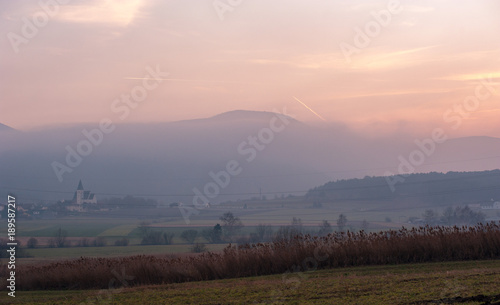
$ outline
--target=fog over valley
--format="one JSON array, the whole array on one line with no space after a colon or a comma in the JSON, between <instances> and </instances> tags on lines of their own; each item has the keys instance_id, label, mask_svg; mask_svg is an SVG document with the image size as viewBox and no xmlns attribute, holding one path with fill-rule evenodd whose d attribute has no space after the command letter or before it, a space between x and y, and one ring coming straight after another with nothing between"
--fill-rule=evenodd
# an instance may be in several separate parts
<instances>
[{"instance_id":1,"label":"fog over valley","mask_svg":"<svg viewBox=\"0 0 500 305\"><path fill-rule=\"evenodd\" d=\"M0 136L2 143L0 154L0 180L2 196L14 191L28 200L54 200L69 199L80 178L101 198L115 196L136 195L153 198L165 203L178 201L191 204L195 187L202 192L206 184L219 179L219 192L211 202L250 198L261 194L270 198L283 195L302 195L311 188L334 180L370 176L381 176L423 172L472 171L486 170L498 168L498 153L500 149L500 139L491 137L473 137L449 138L443 133L433 141L431 129L428 137L417 138L404 134L375 137L363 136L342 124L318 124L304 123L285 114L241 110L224 113L210 118L166 123L118 124L100 130L98 124L52 127L38 130L18 131L3 126ZM227 170L228 165L234 167L230 176L219 173Z\"/></svg>"}]
</instances>

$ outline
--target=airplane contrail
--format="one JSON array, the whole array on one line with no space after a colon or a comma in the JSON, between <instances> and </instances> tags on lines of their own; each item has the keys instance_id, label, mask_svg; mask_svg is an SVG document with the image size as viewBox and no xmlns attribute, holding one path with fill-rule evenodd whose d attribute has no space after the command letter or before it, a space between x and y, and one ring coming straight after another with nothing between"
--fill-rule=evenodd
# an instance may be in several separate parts
<instances>
[{"instance_id":1,"label":"airplane contrail","mask_svg":"<svg viewBox=\"0 0 500 305\"><path fill-rule=\"evenodd\" d=\"M322 120L325 121L327 120L325 119L320 115L313 110L304 103L294 96L292 96L294 99L300 103L314 114Z\"/></svg>"},{"instance_id":2,"label":"airplane contrail","mask_svg":"<svg viewBox=\"0 0 500 305\"><path fill-rule=\"evenodd\" d=\"M164 80L171 81L190 82L205 82L224 83L230 83L249 84L262 84L264 83L252 82L247 82L233 81L213 80L209 80L187 79L167 78L154 78L134 77L124 77L124 79L134 80L147 79Z\"/></svg>"}]
</instances>

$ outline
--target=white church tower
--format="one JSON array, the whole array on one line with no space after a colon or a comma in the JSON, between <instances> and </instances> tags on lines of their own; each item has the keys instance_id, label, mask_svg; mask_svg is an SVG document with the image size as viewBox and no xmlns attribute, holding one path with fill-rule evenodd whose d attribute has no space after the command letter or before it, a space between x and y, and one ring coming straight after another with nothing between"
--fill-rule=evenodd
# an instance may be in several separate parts
<instances>
[{"instance_id":1,"label":"white church tower","mask_svg":"<svg viewBox=\"0 0 500 305\"><path fill-rule=\"evenodd\" d=\"M77 205L80 205L86 203L97 203L97 200L95 194L91 193L89 192L91 191L85 191L82 184L81 180L80 180L76 191L74 195L73 200Z\"/></svg>"}]
</instances>

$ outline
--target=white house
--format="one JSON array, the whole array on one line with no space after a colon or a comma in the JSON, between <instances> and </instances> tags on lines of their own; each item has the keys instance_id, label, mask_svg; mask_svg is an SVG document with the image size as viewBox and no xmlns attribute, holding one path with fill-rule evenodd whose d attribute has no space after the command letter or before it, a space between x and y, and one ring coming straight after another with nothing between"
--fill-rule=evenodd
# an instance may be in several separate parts
<instances>
[{"instance_id":1,"label":"white house","mask_svg":"<svg viewBox=\"0 0 500 305\"><path fill-rule=\"evenodd\" d=\"M481 208L485 210L494 209L500 209L500 201L495 201L497 202L492 203L492 205L482 206Z\"/></svg>"}]
</instances>

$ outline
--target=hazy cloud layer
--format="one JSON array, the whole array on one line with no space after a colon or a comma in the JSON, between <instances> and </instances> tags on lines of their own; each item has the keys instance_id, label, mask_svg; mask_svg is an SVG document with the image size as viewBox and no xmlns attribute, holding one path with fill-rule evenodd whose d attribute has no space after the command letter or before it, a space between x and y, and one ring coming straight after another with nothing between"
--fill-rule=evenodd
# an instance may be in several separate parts
<instances>
[{"instance_id":1,"label":"hazy cloud layer","mask_svg":"<svg viewBox=\"0 0 500 305\"><path fill-rule=\"evenodd\" d=\"M158 65L173 78L148 94L148 99L135 110L126 122L161 122L205 117L233 109L270 110L286 106L304 121L314 121L318 118L290 97L296 96L329 121L345 123L367 133L380 125L380 132L394 132L398 121L409 122L407 128L415 132L430 124L437 127L443 123L442 114L474 91L474 87L482 77L491 74L498 83L500 45L497 38L500 25L497 17L500 8L496 0L457 4L453 1L400 1L401 9L369 44L347 62L339 46L343 42L353 45L357 28L364 30L367 24L375 20L372 14L387 10L389 1L245 1L226 13L222 22L210 1L197 3L186 1L73 1L61 7L28 43L19 45L19 53L14 52L7 33L21 34L24 18L30 20L41 9L36 1L3 1L0 5L0 41L2 78L0 84L2 95L0 122L21 129L57 124L97 122L110 114L110 106L113 100L141 82L127 77L143 77L145 66ZM473 135L497 136L498 125L499 97L498 92L477 109L459 130L454 131L456 136Z\"/></svg>"},{"instance_id":2,"label":"hazy cloud layer","mask_svg":"<svg viewBox=\"0 0 500 305\"><path fill-rule=\"evenodd\" d=\"M51 199L70 199L79 179L83 180L86 186L102 198L117 195L135 194L140 195L162 195L154 198L167 203L175 201L192 202L193 188L203 189L206 184L214 181L209 174L225 170L228 162L235 159L241 167L241 173L233 177L227 187L223 188L213 202L256 196L261 191L268 196L287 194L301 194L311 188L332 180L359 177L367 175L402 174L407 172L399 172L403 157L408 163L419 156L412 156L417 150L424 158L423 162L414 166L413 172L482 170L498 168L498 153L500 149L500 139L485 137L450 139L442 143L435 143L429 146L429 138L412 138L409 134L387 137L369 138L363 137L343 125L313 126L291 119L282 131L274 133L272 138L264 136L266 143L261 142L259 135L262 130L269 127L274 114L262 112L239 112L230 113L207 119L169 123L117 125L112 133L104 136L103 141L70 172L62 174L63 181L59 182L51 164L56 161L66 165L67 146L74 150L85 137L81 130L93 130L94 125L47 129L30 132L0 131L0 141L10 144L0 148L0 193L16 192L26 200ZM250 137L256 137L260 149L250 143ZM425 148L415 145L414 140L427 143ZM434 150L428 155L421 152L430 149ZM403 170L407 171L407 165L403 165ZM231 197L225 194L238 194Z\"/></svg>"}]
</instances>

